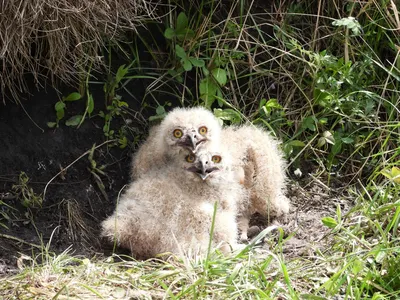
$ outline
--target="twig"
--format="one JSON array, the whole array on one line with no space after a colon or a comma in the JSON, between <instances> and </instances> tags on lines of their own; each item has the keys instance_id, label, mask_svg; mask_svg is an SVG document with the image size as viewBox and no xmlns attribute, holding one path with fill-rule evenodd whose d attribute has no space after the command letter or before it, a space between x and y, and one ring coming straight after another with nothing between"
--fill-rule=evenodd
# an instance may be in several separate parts
<instances>
[{"instance_id":1,"label":"twig","mask_svg":"<svg viewBox=\"0 0 400 300\"><path fill-rule=\"evenodd\" d=\"M0 238L8 239L16 241L21 243L26 244L39 249L42 249L42 246L31 243L28 242L16 237L5 234L0 234Z\"/></svg>"},{"instance_id":2,"label":"twig","mask_svg":"<svg viewBox=\"0 0 400 300\"><path fill-rule=\"evenodd\" d=\"M90 152L95 150L109 143L114 142L117 140L115 139L111 140L108 140L97 146L88 150L76 159L66 167L64 168L49 180L44 189L43 194L43 202L45 201L45 197L47 189L50 183L61 174L63 173L74 164L82 158L90 153Z\"/></svg>"}]
</instances>

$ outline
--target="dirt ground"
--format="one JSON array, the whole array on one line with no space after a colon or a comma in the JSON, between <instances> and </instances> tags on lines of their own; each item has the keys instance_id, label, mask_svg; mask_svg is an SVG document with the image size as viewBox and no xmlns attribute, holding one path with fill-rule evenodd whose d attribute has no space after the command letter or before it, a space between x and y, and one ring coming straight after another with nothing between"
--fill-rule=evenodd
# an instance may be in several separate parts
<instances>
[{"instance_id":1,"label":"dirt ground","mask_svg":"<svg viewBox=\"0 0 400 300\"><path fill-rule=\"evenodd\" d=\"M50 250L59 253L72 246L73 253L90 257L96 254L109 254L110 246L103 243L98 237L100 222L113 211L118 193L125 184L129 183L129 169L132 150L128 147L122 150L117 147L109 148L105 145L98 148L95 152L94 158L98 166L105 165L105 175L99 175L105 187L106 195L102 193L95 178L90 172L90 163L86 155L78 159L95 144L100 145L105 139L102 130L104 120L98 117L86 120L78 130L61 124L56 130L48 128L46 123L55 119L54 105L60 96L68 94L71 90L57 92L51 88L34 93L19 106L8 101L6 105L0 104L0 200L6 204L0 206L0 222L9 228L0 227L0 276L16 272L18 259L23 253L30 256L40 253L37 247L43 244L50 244ZM339 197L321 183L305 174L300 181L291 181L288 192L292 205L289 223L283 226L286 234L295 233L286 243L285 250L288 256L306 255L321 245L321 240L328 231L321 223L321 218L328 215L333 215L338 204L344 212L351 206L351 202L343 197ZM20 172L25 172L29 178L28 187L33 189L34 193L43 197L44 190L47 185L44 201L41 208L26 209L11 191L13 185L18 184ZM82 111L82 103L68 104L66 118ZM145 126L134 122L129 126L136 127L136 132L146 132ZM139 106L136 99L124 98L132 109ZM260 229L268 225L255 218L252 223ZM72 163L70 167L50 182L52 178Z\"/></svg>"}]
</instances>

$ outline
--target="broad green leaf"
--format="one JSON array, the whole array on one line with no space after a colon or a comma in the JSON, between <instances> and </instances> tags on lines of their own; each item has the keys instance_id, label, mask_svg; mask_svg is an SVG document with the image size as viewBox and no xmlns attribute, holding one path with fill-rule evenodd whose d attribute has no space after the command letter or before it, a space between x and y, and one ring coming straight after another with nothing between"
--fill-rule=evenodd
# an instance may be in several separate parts
<instances>
[{"instance_id":1,"label":"broad green leaf","mask_svg":"<svg viewBox=\"0 0 400 300\"><path fill-rule=\"evenodd\" d=\"M391 174L392 172L392 177L394 182L400 184L400 169L397 167L392 167Z\"/></svg>"},{"instance_id":2,"label":"broad green leaf","mask_svg":"<svg viewBox=\"0 0 400 300\"><path fill-rule=\"evenodd\" d=\"M165 112L165 108L162 106L158 106L156 109L156 114L159 115L163 115L167 112Z\"/></svg>"},{"instance_id":3,"label":"broad green leaf","mask_svg":"<svg viewBox=\"0 0 400 300\"><path fill-rule=\"evenodd\" d=\"M204 94L216 96L215 95L217 91L218 87L213 81L210 77L206 77L200 81L199 89L200 93L200 95L206 95Z\"/></svg>"},{"instance_id":4,"label":"broad green leaf","mask_svg":"<svg viewBox=\"0 0 400 300\"><path fill-rule=\"evenodd\" d=\"M204 102L205 106L209 109L215 100L215 96L217 92L218 88L218 87L210 77L206 77L200 81L199 89L200 93L200 97Z\"/></svg>"},{"instance_id":5,"label":"broad green leaf","mask_svg":"<svg viewBox=\"0 0 400 300\"><path fill-rule=\"evenodd\" d=\"M115 79L116 83L118 83L124 78L128 71L128 67L125 68L125 64L123 65L122 65L118 68Z\"/></svg>"},{"instance_id":6,"label":"broad green leaf","mask_svg":"<svg viewBox=\"0 0 400 300\"><path fill-rule=\"evenodd\" d=\"M64 109L66 106L64 102L60 101L58 101L55 105L54 107L56 111L59 111L64 110Z\"/></svg>"},{"instance_id":7,"label":"broad green leaf","mask_svg":"<svg viewBox=\"0 0 400 300\"><path fill-rule=\"evenodd\" d=\"M193 66L198 67L204 67L205 65L205 64L204 60L193 58L195 57L193 57L189 58L189 59Z\"/></svg>"},{"instance_id":8,"label":"broad green leaf","mask_svg":"<svg viewBox=\"0 0 400 300\"><path fill-rule=\"evenodd\" d=\"M127 102L123 101L118 101L118 107L129 107L129 104Z\"/></svg>"},{"instance_id":9,"label":"broad green leaf","mask_svg":"<svg viewBox=\"0 0 400 300\"><path fill-rule=\"evenodd\" d=\"M346 144L352 144L354 141L354 139L349 137L343 137L345 138L341 138L342 142Z\"/></svg>"},{"instance_id":10,"label":"broad green leaf","mask_svg":"<svg viewBox=\"0 0 400 300\"><path fill-rule=\"evenodd\" d=\"M186 39L190 40L191 39L195 36L195 34L193 30L186 28L186 29L179 31L176 32L176 36L179 41L184 41Z\"/></svg>"},{"instance_id":11,"label":"broad green leaf","mask_svg":"<svg viewBox=\"0 0 400 300\"><path fill-rule=\"evenodd\" d=\"M383 260L387 257L387 255L386 251L379 251L376 255L375 257L375 261L380 264L384 261Z\"/></svg>"},{"instance_id":12,"label":"broad green leaf","mask_svg":"<svg viewBox=\"0 0 400 300\"><path fill-rule=\"evenodd\" d=\"M269 100L268 100L265 105L266 107L271 108L282 109L282 107L277 101L277 99L273 98Z\"/></svg>"},{"instance_id":13,"label":"broad green leaf","mask_svg":"<svg viewBox=\"0 0 400 300\"><path fill-rule=\"evenodd\" d=\"M287 143L291 145L291 146L298 147L304 147L305 145L305 143L299 140L294 140Z\"/></svg>"},{"instance_id":14,"label":"broad green leaf","mask_svg":"<svg viewBox=\"0 0 400 300\"><path fill-rule=\"evenodd\" d=\"M310 117L308 117L304 119L302 123L302 127L305 128L306 128L312 131L315 131L316 129L314 118Z\"/></svg>"},{"instance_id":15,"label":"broad green leaf","mask_svg":"<svg viewBox=\"0 0 400 300\"><path fill-rule=\"evenodd\" d=\"M335 219L334 219L330 217L323 217L321 220L324 225L330 228L334 228L338 225Z\"/></svg>"},{"instance_id":16,"label":"broad green leaf","mask_svg":"<svg viewBox=\"0 0 400 300\"><path fill-rule=\"evenodd\" d=\"M182 46L177 45L175 47L176 54L179 58L184 59L188 58L187 57L185 50L181 47Z\"/></svg>"},{"instance_id":17,"label":"broad green leaf","mask_svg":"<svg viewBox=\"0 0 400 300\"><path fill-rule=\"evenodd\" d=\"M181 62L185 71L191 71L192 69L192 65L189 59L182 59Z\"/></svg>"},{"instance_id":18,"label":"broad green leaf","mask_svg":"<svg viewBox=\"0 0 400 300\"><path fill-rule=\"evenodd\" d=\"M362 28L358 21L353 17L348 17L337 20L336 20L332 22L332 25L337 26L342 26L346 27L351 30L354 35L358 35L362 32Z\"/></svg>"},{"instance_id":19,"label":"broad green leaf","mask_svg":"<svg viewBox=\"0 0 400 300\"><path fill-rule=\"evenodd\" d=\"M216 81L222 86L224 86L227 82L227 76L226 71L220 68L215 68L217 69L213 69L211 72Z\"/></svg>"},{"instance_id":20,"label":"broad green leaf","mask_svg":"<svg viewBox=\"0 0 400 300\"><path fill-rule=\"evenodd\" d=\"M64 101L75 101L81 99L81 94L77 92L74 92L68 95L68 96L64 98Z\"/></svg>"},{"instance_id":21,"label":"broad green leaf","mask_svg":"<svg viewBox=\"0 0 400 300\"><path fill-rule=\"evenodd\" d=\"M357 258L355 258L355 259L351 266L351 271L353 275L355 275L362 271L364 267L364 265L363 261Z\"/></svg>"},{"instance_id":22,"label":"broad green leaf","mask_svg":"<svg viewBox=\"0 0 400 300\"><path fill-rule=\"evenodd\" d=\"M229 121L234 124L236 123L240 123L241 119L241 114L236 111L232 109L214 109L214 115L218 118L222 120Z\"/></svg>"},{"instance_id":23,"label":"broad green leaf","mask_svg":"<svg viewBox=\"0 0 400 300\"><path fill-rule=\"evenodd\" d=\"M167 28L164 33L165 38L170 39L174 38L175 36L175 31L171 28Z\"/></svg>"},{"instance_id":24,"label":"broad green leaf","mask_svg":"<svg viewBox=\"0 0 400 300\"><path fill-rule=\"evenodd\" d=\"M64 118L65 113L63 109L56 112L57 121L58 120L60 120Z\"/></svg>"},{"instance_id":25,"label":"broad green leaf","mask_svg":"<svg viewBox=\"0 0 400 300\"><path fill-rule=\"evenodd\" d=\"M47 122L47 126L50 128L52 128L56 127L57 123L55 122Z\"/></svg>"},{"instance_id":26,"label":"broad green leaf","mask_svg":"<svg viewBox=\"0 0 400 300\"><path fill-rule=\"evenodd\" d=\"M160 120L164 118L164 116L162 115L154 115L156 116L151 116L149 117L149 121L151 121Z\"/></svg>"},{"instance_id":27,"label":"broad green leaf","mask_svg":"<svg viewBox=\"0 0 400 300\"><path fill-rule=\"evenodd\" d=\"M287 157L289 157L293 152L293 146L288 143L285 143L283 146L283 150Z\"/></svg>"},{"instance_id":28,"label":"broad green leaf","mask_svg":"<svg viewBox=\"0 0 400 300\"><path fill-rule=\"evenodd\" d=\"M57 120L61 120L64 116L65 112L64 113L65 103L61 101L60 101L55 104L55 108L56 112Z\"/></svg>"},{"instance_id":29,"label":"broad green leaf","mask_svg":"<svg viewBox=\"0 0 400 300\"><path fill-rule=\"evenodd\" d=\"M176 31L180 31L183 30L188 27L188 19L185 13L183 12L182 12L178 15L176 27Z\"/></svg>"},{"instance_id":30,"label":"broad green leaf","mask_svg":"<svg viewBox=\"0 0 400 300\"><path fill-rule=\"evenodd\" d=\"M66 126L78 126L81 121L83 116L81 115L75 115L68 119L65 123Z\"/></svg>"}]
</instances>

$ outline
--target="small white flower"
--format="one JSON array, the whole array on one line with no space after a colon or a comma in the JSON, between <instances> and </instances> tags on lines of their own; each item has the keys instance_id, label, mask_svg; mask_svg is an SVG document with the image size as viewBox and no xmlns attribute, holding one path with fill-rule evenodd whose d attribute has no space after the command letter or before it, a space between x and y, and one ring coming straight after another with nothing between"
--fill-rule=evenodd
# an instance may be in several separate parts
<instances>
[{"instance_id":1,"label":"small white flower","mask_svg":"<svg viewBox=\"0 0 400 300\"><path fill-rule=\"evenodd\" d=\"M298 168L294 171L294 175L298 176L296 177L301 177L302 175L302 173L300 169Z\"/></svg>"}]
</instances>

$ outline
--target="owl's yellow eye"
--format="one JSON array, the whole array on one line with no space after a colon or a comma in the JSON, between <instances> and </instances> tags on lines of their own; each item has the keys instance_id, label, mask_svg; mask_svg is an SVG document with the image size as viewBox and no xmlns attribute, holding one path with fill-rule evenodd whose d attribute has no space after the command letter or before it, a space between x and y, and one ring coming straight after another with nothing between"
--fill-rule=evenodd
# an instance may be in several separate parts
<instances>
[{"instance_id":1,"label":"owl's yellow eye","mask_svg":"<svg viewBox=\"0 0 400 300\"><path fill-rule=\"evenodd\" d=\"M205 126L201 126L199 129L199 133L204 136L208 131L207 127Z\"/></svg>"},{"instance_id":2,"label":"owl's yellow eye","mask_svg":"<svg viewBox=\"0 0 400 300\"><path fill-rule=\"evenodd\" d=\"M213 155L215 156L212 156L212 161L215 163L220 163L222 159L221 156L217 155Z\"/></svg>"},{"instance_id":3,"label":"owl's yellow eye","mask_svg":"<svg viewBox=\"0 0 400 300\"><path fill-rule=\"evenodd\" d=\"M180 138L184 135L183 134L182 130L179 129L175 129L173 132L173 134L175 138Z\"/></svg>"},{"instance_id":4,"label":"owl's yellow eye","mask_svg":"<svg viewBox=\"0 0 400 300\"><path fill-rule=\"evenodd\" d=\"M191 154L190 154L186 156L186 161L190 163L193 163L195 160L195 156Z\"/></svg>"}]
</instances>

